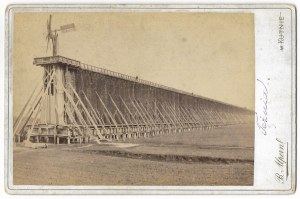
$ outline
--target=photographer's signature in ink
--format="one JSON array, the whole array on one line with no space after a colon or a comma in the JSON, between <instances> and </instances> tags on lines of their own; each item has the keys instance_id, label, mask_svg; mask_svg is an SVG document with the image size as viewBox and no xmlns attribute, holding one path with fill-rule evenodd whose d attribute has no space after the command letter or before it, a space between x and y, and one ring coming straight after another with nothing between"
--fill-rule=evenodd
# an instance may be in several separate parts
<instances>
[{"instance_id":1,"label":"photographer's signature in ink","mask_svg":"<svg viewBox=\"0 0 300 199\"><path fill-rule=\"evenodd\" d=\"M276 137L276 141L278 145L278 154L277 152L274 162L275 160L276 165L278 168L276 173L275 174L275 178L278 183L283 184L284 184L286 178L287 181L288 175L288 142L284 143L281 139L277 138Z\"/></svg>"}]
</instances>

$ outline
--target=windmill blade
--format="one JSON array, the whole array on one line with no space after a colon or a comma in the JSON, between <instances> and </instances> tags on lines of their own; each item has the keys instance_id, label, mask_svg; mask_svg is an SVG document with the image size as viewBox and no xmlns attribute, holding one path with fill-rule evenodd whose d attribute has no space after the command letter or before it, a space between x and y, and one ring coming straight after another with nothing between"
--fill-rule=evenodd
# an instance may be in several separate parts
<instances>
[{"instance_id":1,"label":"windmill blade","mask_svg":"<svg viewBox=\"0 0 300 199\"><path fill-rule=\"evenodd\" d=\"M48 50L49 44L49 40L52 39L51 21L52 17L50 14L49 19L49 21L47 18L47 25L46 23L47 27L47 34L46 38L47 42L46 53Z\"/></svg>"},{"instance_id":2,"label":"windmill blade","mask_svg":"<svg viewBox=\"0 0 300 199\"><path fill-rule=\"evenodd\" d=\"M49 20L49 22L47 19L47 28L48 36L51 36L52 32L51 27L51 20L52 22L51 18L52 20L52 15L50 15Z\"/></svg>"},{"instance_id":3,"label":"windmill blade","mask_svg":"<svg viewBox=\"0 0 300 199\"><path fill-rule=\"evenodd\" d=\"M48 36L47 44L46 53L48 50L49 40L50 40Z\"/></svg>"},{"instance_id":4,"label":"windmill blade","mask_svg":"<svg viewBox=\"0 0 300 199\"><path fill-rule=\"evenodd\" d=\"M51 27L52 15L50 13L49 24L49 29L51 33Z\"/></svg>"},{"instance_id":5,"label":"windmill blade","mask_svg":"<svg viewBox=\"0 0 300 199\"><path fill-rule=\"evenodd\" d=\"M46 38L46 41L49 37L49 35L48 26L49 22L47 18L46 25L47 31L45 40Z\"/></svg>"}]
</instances>

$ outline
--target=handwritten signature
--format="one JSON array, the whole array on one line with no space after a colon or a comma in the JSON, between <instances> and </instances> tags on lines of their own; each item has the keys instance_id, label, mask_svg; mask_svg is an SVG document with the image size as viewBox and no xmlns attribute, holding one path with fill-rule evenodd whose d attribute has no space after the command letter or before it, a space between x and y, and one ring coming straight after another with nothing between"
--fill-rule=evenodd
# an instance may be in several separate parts
<instances>
[{"instance_id":1,"label":"handwritten signature","mask_svg":"<svg viewBox=\"0 0 300 199\"><path fill-rule=\"evenodd\" d=\"M258 79L257 80L262 88L262 96L260 99L262 107L260 108L261 112L260 113L256 112L256 124L259 129L263 135L267 135L267 129L272 127L276 128L277 127L273 124L268 124L268 109L269 101L268 99L269 95L269 91L267 85L269 85L269 82L266 85L262 80ZM268 78L268 82L269 80L270 82L270 78Z\"/></svg>"},{"instance_id":2,"label":"handwritten signature","mask_svg":"<svg viewBox=\"0 0 300 199\"><path fill-rule=\"evenodd\" d=\"M284 179L288 177L288 166L287 162L288 152L288 143L284 143L281 139L277 138L276 137L276 141L278 144L278 153L276 157L275 158L275 162L279 169L279 170L280 171L275 173L275 178L278 183L284 184ZM285 157L285 152L286 154L286 160Z\"/></svg>"}]
</instances>

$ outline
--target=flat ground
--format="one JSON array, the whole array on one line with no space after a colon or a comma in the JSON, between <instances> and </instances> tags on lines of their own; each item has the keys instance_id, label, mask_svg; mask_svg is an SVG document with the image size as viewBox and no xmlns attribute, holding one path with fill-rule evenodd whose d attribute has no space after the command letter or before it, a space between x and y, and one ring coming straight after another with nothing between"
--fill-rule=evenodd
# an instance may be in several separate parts
<instances>
[{"instance_id":1,"label":"flat ground","mask_svg":"<svg viewBox=\"0 0 300 199\"><path fill-rule=\"evenodd\" d=\"M239 125L214 129L171 134L166 134L150 138L142 138L134 140L127 140L126 142L108 143L97 145L90 144L50 145L48 149L32 149L19 147L15 147L13 164L14 168L14 184L33 185L252 185L253 181L254 127L249 125Z\"/></svg>"}]
</instances>

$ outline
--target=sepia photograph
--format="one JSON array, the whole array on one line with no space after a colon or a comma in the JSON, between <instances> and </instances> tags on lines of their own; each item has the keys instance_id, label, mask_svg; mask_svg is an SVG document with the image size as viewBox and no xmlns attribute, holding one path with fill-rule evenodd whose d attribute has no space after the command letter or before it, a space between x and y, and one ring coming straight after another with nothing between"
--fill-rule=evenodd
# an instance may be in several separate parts
<instances>
[{"instance_id":1,"label":"sepia photograph","mask_svg":"<svg viewBox=\"0 0 300 199\"><path fill-rule=\"evenodd\" d=\"M12 62L13 114L13 185L86 185L199 186L252 186L254 177L255 88L255 50L254 13L154 12L130 12L16 12L13 16Z\"/></svg>"}]
</instances>

